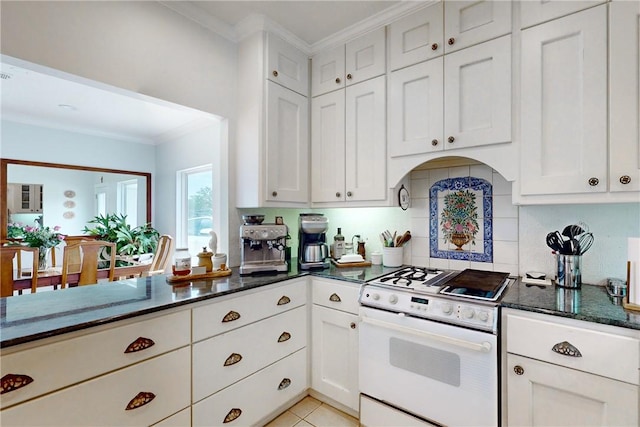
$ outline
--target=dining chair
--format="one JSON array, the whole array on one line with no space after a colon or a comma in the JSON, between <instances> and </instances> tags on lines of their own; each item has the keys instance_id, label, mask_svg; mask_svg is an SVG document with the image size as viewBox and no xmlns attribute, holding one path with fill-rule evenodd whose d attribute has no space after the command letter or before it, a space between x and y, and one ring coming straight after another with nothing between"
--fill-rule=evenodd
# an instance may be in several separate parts
<instances>
[{"instance_id":1,"label":"dining chair","mask_svg":"<svg viewBox=\"0 0 640 427\"><path fill-rule=\"evenodd\" d=\"M14 288L14 279L18 278L22 275L22 270L14 267L14 258L20 260L23 252L32 252L31 289L32 294L36 292L38 276L37 278L39 249L34 247L14 246L0 246L0 297L6 297L13 296ZM21 292L23 289L17 289Z\"/></svg>"},{"instance_id":2,"label":"dining chair","mask_svg":"<svg viewBox=\"0 0 640 427\"><path fill-rule=\"evenodd\" d=\"M114 273L116 254L116 244L111 242L101 241L93 240L95 241L81 241L64 247L62 266L61 287L64 288L68 283L68 274L75 273L80 273L77 285L82 286L82 285L97 284L98 272L100 262L109 262L109 270L108 281L114 281ZM79 261L77 255L80 254ZM105 251L106 247L110 250Z\"/></svg>"},{"instance_id":3,"label":"dining chair","mask_svg":"<svg viewBox=\"0 0 640 427\"><path fill-rule=\"evenodd\" d=\"M149 276L163 274L167 268L171 258L171 254L173 250L173 238L168 235L161 235L158 240L157 246L153 256L150 269L143 274L143 276Z\"/></svg>"}]
</instances>

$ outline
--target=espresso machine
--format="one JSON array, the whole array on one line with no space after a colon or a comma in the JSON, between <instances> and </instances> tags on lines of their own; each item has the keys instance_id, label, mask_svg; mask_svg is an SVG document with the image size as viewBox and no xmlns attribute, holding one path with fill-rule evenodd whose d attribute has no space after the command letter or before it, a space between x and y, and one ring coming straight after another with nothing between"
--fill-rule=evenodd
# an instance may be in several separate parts
<instances>
[{"instance_id":1,"label":"espresso machine","mask_svg":"<svg viewBox=\"0 0 640 427\"><path fill-rule=\"evenodd\" d=\"M328 268L330 265L328 247L326 243L326 232L328 229L328 219L321 214L309 213L302 213L299 217L299 244L298 263L301 270L306 270L324 268Z\"/></svg>"},{"instance_id":2,"label":"espresso machine","mask_svg":"<svg viewBox=\"0 0 640 427\"><path fill-rule=\"evenodd\" d=\"M249 275L255 273L280 272L288 272L288 265L285 259L286 238L288 235L288 227L284 224L263 224L264 215L243 216L244 223L240 227L241 255L240 275Z\"/></svg>"}]
</instances>

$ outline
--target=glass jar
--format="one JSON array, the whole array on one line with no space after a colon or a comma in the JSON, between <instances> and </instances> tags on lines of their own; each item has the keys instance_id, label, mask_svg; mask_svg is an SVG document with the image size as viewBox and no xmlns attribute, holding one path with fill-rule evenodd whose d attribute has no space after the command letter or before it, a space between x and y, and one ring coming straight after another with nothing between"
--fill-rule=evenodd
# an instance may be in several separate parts
<instances>
[{"instance_id":1,"label":"glass jar","mask_svg":"<svg viewBox=\"0 0 640 427\"><path fill-rule=\"evenodd\" d=\"M189 252L188 248L176 248L174 255L174 262L172 268L173 274L177 276L181 276L190 274L191 270L191 256Z\"/></svg>"}]
</instances>

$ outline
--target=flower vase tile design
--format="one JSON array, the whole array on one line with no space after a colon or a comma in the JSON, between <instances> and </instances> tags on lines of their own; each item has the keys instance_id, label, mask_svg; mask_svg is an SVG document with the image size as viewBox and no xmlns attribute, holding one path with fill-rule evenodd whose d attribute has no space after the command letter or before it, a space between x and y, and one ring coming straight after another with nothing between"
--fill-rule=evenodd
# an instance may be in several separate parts
<instances>
[{"instance_id":1,"label":"flower vase tile design","mask_svg":"<svg viewBox=\"0 0 640 427\"><path fill-rule=\"evenodd\" d=\"M429 211L430 215L429 233L430 241L430 257L464 261L484 262L493 263L492 225L492 185L486 179L471 177L445 178L433 184L430 189Z\"/></svg>"}]
</instances>

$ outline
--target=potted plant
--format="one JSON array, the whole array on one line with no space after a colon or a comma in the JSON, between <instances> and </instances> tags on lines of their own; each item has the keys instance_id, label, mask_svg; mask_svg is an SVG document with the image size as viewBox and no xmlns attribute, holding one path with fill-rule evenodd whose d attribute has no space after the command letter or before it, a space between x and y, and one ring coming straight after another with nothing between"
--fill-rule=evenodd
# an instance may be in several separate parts
<instances>
[{"instance_id":1,"label":"potted plant","mask_svg":"<svg viewBox=\"0 0 640 427\"><path fill-rule=\"evenodd\" d=\"M64 239L64 235L59 233L60 227L56 226L52 228L39 226L23 226L19 223L10 223L8 226L8 237L26 244L31 247L37 247L39 250L39 261L38 266L39 270L44 270L47 266L47 256L50 249L61 243Z\"/></svg>"}]
</instances>

